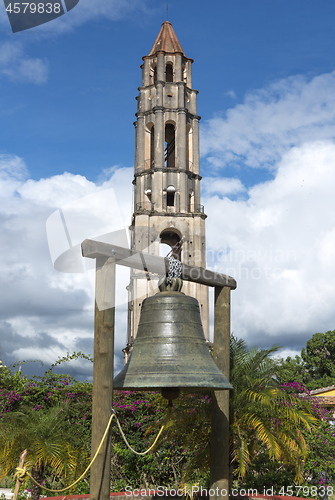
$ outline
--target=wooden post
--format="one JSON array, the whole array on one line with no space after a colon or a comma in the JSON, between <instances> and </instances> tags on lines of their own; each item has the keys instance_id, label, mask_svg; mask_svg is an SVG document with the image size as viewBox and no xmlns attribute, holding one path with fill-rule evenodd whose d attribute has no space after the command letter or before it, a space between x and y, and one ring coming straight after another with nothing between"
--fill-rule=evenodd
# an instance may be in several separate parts
<instances>
[{"instance_id":1,"label":"wooden post","mask_svg":"<svg viewBox=\"0 0 335 500\"><path fill-rule=\"evenodd\" d=\"M19 463L19 468L23 469L24 463L27 453L27 449L26 449L20 454ZM15 486L14 491L13 500L17 500L21 483L19 480L17 480Z\"/></svg>"},{"instance_id":2,"label":"wooden post","mask_svg":"<svg viewBox=\"0 0 335 500\"><path fill-rule=\"evenodd\" d=\"M229 390L222 391L213 391L211 441L211 453L210 488L215 491L215 495L210 496L214 500L228 500L229 494ZM226 287L215 286L215 293L214 320L214 338L213 359L218 367L229 380L230 360L230 288Z\"/></svg>"},{"instance_id":3,"label":"wooden post","mask_svg":"<svg viewBox=\"0 0 335 500\"><path fill-rule=\"evenodd\" d=\"M94 343L93 390L91 458L97 450L111 415L113 388L114 330L115 306L115 262L114 258L96 257L96 274ZM104 475L99 499L99 492L102 479L104 458L106 453L106 440L91 469L90 482L90 500L110 500L110 478L111 456L110 442L108 445Z\"/></svg>"}]
</instances>

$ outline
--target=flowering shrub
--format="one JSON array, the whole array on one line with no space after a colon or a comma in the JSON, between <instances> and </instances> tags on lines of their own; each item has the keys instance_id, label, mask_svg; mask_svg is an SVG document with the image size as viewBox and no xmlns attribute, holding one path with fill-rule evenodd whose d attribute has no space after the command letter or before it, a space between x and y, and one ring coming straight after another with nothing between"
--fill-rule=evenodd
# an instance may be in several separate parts
<instances>
[{"instance_id":1,"label":"flowering shrub","mask_svg":"<svg viewBox=\"0 0 335 500\"><path fill-rule=\"evenodd\" d=\"M324 419L315 431L305 436L309 443L310 451L304 467L306 480L309 479L310 484L323 486L334 485L335 481L335 464L334 460L335 452L335 429L328 420Z\"/></svg>"},{"instance_id":2,"label":"flowering shrub","mask_svg":"<svg viewBox=\"0 0 335 500\"><path fill-rule=\"evenodd\" d=\"M288 382L281 385L282 390L289 394L292 394L299 397L301 400L306 401L310 404L313 410L314 414L323 420L329 420L330 415L328 410L321 403L319 399L311 395L310 392L305 385L299 382Z\"/></svg>"},{"instance_id":3,"label":"flowering shrub","mask_svg":"<svg viewBox=\"0 0 335 500\"><path fill-rule=\"evenodd\" d=\"M41 377L32 377L20 376L19 372L12 376L10 372L0 378L0 422L10 421L17 412L42 414L48 410L60 405L65 405L67 413L67 424L70 431L75 437L80 438L81 444L89 457L90 453L92 414L92 384L88 382L79 382L67 375L58 375L48 371ZM161 485L172 486L179 483L181 476L181 467L175 457L181 453L170 444L161 446L152 453L142 456L134 455L126 446L114 420L111 435L112 444L111 487L112 491L122 491L127 484L135 487L151 487ZM155 427L156 422L162 418L165 414L167 403L157 404L157 393L128 391L114 391L113 398L113 405L124 432L131 446L137 451L145 451L152 443L158 431ZM55 475L49 467L46 474L45 485L58 490L65 485L63 479ZM89 492L89 472L85 479L70 492L78 494Z\"/></svg>"}]
</instances>

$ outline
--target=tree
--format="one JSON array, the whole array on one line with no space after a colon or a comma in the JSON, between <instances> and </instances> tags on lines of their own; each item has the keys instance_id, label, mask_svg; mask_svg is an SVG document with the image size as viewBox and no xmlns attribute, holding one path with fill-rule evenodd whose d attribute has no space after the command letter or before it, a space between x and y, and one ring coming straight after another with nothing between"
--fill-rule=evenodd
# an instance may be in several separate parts
<instances>
[{"instance_id":1,"label":"tree","mask_svg":"<svg viewBox=\"0 0 335 500\"><path fill-rule=\"evenodd\" d=\"M335 383L335 330L333 331L328 331L325 333L315 333L311 339L307 341L306 348L302 348L301 356L312 379L325 379L327 384Z\"/></svg>"},{"instance_id":2,"label":"tree","mask_svg":"<svg viewBox=\"0 0 335 500\"><path fill-rule=\"evenodd\" d=\"M199 486L208 487L209 483L210 447L211 421L211 399L210 392L192 393L184 392L173 403L173 409L160 440L156 447L156 453L159 451L163 461L171 468L176 471L174 479L176 484L197 482ZM159 394L155 402L161 406L166 406L166 401ZM154 428L157 430L162 421L157 421L150 429Z\"/></svg>"},{"instance_id":3,"label":"tree","mask_svg":"<svg viewBox=\"0 0 335 500\"><path fill-rule=\"evenodd\" d=\"M265 471L288 484L292 484L292 480L302 480L311 471L303 468L303 460L310 465L306 456L310 440L311 452L317 454L322 442L314 443L309 437L316 434L308 431L317 421L314 407L296 383L281 384L278 374L281 368L271 356L277 349L276 345L269 349L248 348L245 342L231 336L231 380L234 390L230 392L230 447L232 463L231 476L246 485L252 477L260 483L265 480ZM183 394L175 401L171 419L153 453L140 457L136 456L126 448L115 426L112 430L112 490L119 491L127 485L146 488L158 486L175 487L183 481L197 482L204 487L209 487L209 470L211 415L211 393ZM6 443L14 442L24 426L30 427L32 420L41 430L43 419L63 409L63 442L67 442L73 447L71 454L75 458L77 453L87 457L90 453L92 384L79 382L66 375L55 375L49 369L43 377L23 377L18 373L11 375L10 371L4 371L0 377L0 431L8 427L4 423L12 425L11 438ZM154 393L142 393L131 391L115 391L113 405L130 444L140 452L149 447L166 413L166 401ZM53 470L53 459L44 454L44 458L37 463L45 465L34 472L32 463L27 462L33 474L42 473L47 485L59 490L79 475L79 470L75 473L75 465L66 454L59 457L62 473ZM62 443L62 434L58 432L60 440L56 442L51 432L58 427L49 426L50 433L37 431L47 437L45 443ZM25 444L22 440L15 452L16 459L11 463L13 472ZM87 483L81 482L72 493L87 493ZM324 459L328 460L333 449L332 441ZM80 436L81 449L77 447L76 437ZM327 478L333 477L331 467L328 472ZM0 459L0 474L4 467Z\"/></svg>"},{"instance_id":4,"label":"tree","mask_svg":"<svg viewBox=\"0 0 335 500\"><path fill-rule=\"evenodd\" d=\"M235 471L240 479L244 477L248 469L261 450L265 450L269 458L292 465L295 471L295 480L302 481L303 460L307 455L308 447L301 431L304 427L309 430L317 421L307 400L288 393L279 386L276 375L276 364L270 356L279 350L279 346L274 346L268 349L253 348L249 350L245 342L232 336L231 341L231 373L230 380L234 388L230 395L230 432L231 464L235 466Z\"/></svg>"},{"instance_id":5,"label":"tree","mask_svg":"<svg viewBox=\"0 0 335 500\"><path fill-rule=\"evenodd\" d=\"M25 465L33 478L40 484L45 481L48 470L52 469L54 477L64 476L65 482L73 480L88 462L89 456L82 446L82 433L71 424L71 413L68 406L54 406L43 410L37 410L30 409L25 412L16 412L4 417L0 429L0 480L14 471L17 465L18 456L24 449L28 450ZM32 493L31 500L38 500L42 489L33 482L31 486Z\"/></svg>"},{"instance_id":6,"label":"tree","mask_svg":"<svg viewBox=\"0 0 335 500\"><path fill-rule=\"evenodd\" d=\"M308 453L304 460L300 485L296 483L294 469L290 463L269 457L264 446L260 446L259 452L253 461L252 466L247 472L240 486L245 489L256 488L261 492L269 488L273 488L273 494L284 495L293 487L293 496L307 496L312 497L316 495L316 487L319 487L319 493L323 496L321 485L326 487L333 483L335 467L333 460L335 448L334 431L329 421L329 412L321 405L317 398L313 397L303 384L296 382L287 382L280 387L288 394L292 394L306 403L317 419L317 423L311 431L302 425L300 430L308 446ZM313 495L311 489L312 485L316 485L313 490Z\"/></svg>"},{"instance_id":7,"label":"tree","mask_svg":"<svg viewBox=\"0 0 335 500\"><path fill-rule=\"evenodd\" d=\"M306 385L312 380L311 375L305 365L304 361L300 356L296 355L294 358L288 357L285 360L281 358L278 362L277 374L278 378L281 383L297 382Z\"/></svg>"},{"instance_id":8,"label":"tree","mask_svg":"<svg viewBox=\"0 0 335 500\"><path fill-rule=\"evenodd\" d=\"M303 384L310 390L330 386L335 384L335 331L329 331L325 333L315 333L312 338L307 341L306 347L301 350L301 356L289 357L279 362L277 374L281 382L298 382Z\"/></svg>"},{"instance_id":9,"label":"tree","mask_svg":"<svg viewBox=\"0 0 335 500\"><path fill-rule=\"evenodd\" d=\"M3 477L13 475L20 455L24 448L28 449L27 458L25 464L30 472L37 482L46 481L45 485L49 488L52 481L52 488L59 489L70 483L88 463L90 454L92 384L76 381L71 376L53 374L50 369L41 377L33 377L21 376L20 370L12 374L10 368L0 370L0 481ZM33 497L38 499L40 492L39 487L31 483ZM28 479L25 484L30 484Z\"/></svg>"}]
</instances>

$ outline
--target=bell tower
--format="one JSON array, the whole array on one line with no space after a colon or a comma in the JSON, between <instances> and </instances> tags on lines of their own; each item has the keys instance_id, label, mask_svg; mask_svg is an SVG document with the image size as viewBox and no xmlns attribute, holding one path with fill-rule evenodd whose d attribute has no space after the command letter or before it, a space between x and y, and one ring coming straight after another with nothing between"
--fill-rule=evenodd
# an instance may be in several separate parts
<instances>
[{"instance_id":1,"label":"bell tower","mask_svg":"<svg viewBox=\"0 0 335 500\"><path fill-rule=\"evenodd\" d=\"M131 228L131 248L159 256L160 243L166 244L172 247L182 240L181 262L188 264L206 268L205 218L204 208L200 203L199 148L199 122L200 118L197 114L197 97L198 91L192 88L192 59L187 58L178 40L170 22L164 21L149 55L143 57L142 72L142 84L138 90L135 132L134 210ZM154 280L144 272L132 270L128 288L129 296L128 325L128 345L125 350L125 359L136 335L142 301L147 297L157 292L158 279ZM184 281L183 292L198 299L205 336L209 337L208 287Z\"/></svg>"}]
</instances>

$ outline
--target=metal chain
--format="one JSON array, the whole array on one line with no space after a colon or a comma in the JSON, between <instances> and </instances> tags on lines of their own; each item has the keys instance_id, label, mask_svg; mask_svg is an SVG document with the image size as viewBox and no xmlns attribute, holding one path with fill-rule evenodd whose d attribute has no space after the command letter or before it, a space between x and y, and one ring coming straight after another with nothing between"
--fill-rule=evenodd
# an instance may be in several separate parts
<instances>
[{"instance_id":1,"label":"metal chain","mask_svg":"<svg viewBox=\"0 0 335 500\"><path fill-rule=\"evenodd\" d=\"M182 264L179 260L174 258L175 257L170 256L169 258L168 256L169 262L169 272L166 281L167 284L172 284L172 279L175 278L181 278L182 272Z\"/></svg>"}]
</instances>

